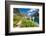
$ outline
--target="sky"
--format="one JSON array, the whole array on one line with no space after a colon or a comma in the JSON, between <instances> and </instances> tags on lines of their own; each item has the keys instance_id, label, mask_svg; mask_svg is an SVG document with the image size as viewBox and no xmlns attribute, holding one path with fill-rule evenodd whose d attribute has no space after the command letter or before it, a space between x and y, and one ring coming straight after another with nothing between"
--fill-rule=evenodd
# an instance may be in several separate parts
<instances>
[{"instance_id":1,"label":"sky","mask_svg":"<svg viewBox=\"0 0 46 36\"><path fill-rule=\"evenodd\" d=\"M29 15L27 16L32 16L33 15L39 11L39 9L30 8L32 9L28 8L19 8L20 13L25 14Z\"/></svg>"},{"instance_id":2,"label":"sky","mask_svg":"<svg viewBox=\"0 0 46 36\"><path fill-rule=\"evenodd\" d=\"M19 8L20 13L25 13L23 14L29 13L27 11L31 10L28 8Z\"/></svg>"}]
</instances>

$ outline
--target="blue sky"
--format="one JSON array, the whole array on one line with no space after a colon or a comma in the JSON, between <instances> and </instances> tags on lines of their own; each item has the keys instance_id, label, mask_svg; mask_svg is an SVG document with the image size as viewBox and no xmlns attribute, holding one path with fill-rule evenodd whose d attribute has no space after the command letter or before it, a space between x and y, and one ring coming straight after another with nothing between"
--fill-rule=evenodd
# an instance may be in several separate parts
<instances>
[{"instance_id":1,"label":"blue sky","mask_svg":"<svg viewBox=\"0 0 46 36\"><path fill-rule=\"evenodd\" d=\"M31 9L27 8L19 8L20 13L22 13L26 14L27 12L28 11Z\"/></svg>"},{"instance_id":2,"label":"blue sky","mask_svg":"<svg viewBox=\"0 0 46 36\"><path fill-rule=\"evenodd\" d=\"M39 9L35 9L31 8L32 9L28 8L19 8L20 13L25 14L29 15L27 16L32 16L34 14L39 11Z\"/></svg>"}]
</instances>

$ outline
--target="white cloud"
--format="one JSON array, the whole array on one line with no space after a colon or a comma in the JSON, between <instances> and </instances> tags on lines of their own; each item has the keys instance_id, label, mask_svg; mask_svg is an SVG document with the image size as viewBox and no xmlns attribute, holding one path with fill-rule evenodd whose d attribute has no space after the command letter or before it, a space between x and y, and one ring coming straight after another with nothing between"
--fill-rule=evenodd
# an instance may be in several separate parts
<instances>
[{"instance_id":1,"label":"white cloud","mask_svg":"<svg viewBox=\"0 0 46 36\"><path fill-rule=\"evenodd\" d=\"M32 12L36 10L37 9L30 9L30 10L26 12Z\"/></svg>"},{"instance_id":2,"label":"white cloud","mask_svg":"<svg viewBox=\"0 0 46 36\"><path fill-rule=\"evenodd\" d=\"M28 15L31 15L31 13L28 13Z\"/></svg>"}]
</instances>

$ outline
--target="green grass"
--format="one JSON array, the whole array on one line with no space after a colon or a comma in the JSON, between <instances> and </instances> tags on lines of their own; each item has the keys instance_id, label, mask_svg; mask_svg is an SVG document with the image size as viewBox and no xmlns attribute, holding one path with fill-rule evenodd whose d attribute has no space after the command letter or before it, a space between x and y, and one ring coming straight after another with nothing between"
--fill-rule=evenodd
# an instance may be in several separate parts
<instances>
[{"instance_id":1,"label":"green grass","mask_svg":"<svg viewBox=\"0 0 46 36\"><path fill-rule=\"evenodd\" d=\"M21 27L36 27L36 23L29 19L23 18L21 17L23 16L14 16L13 19L13 27L16 27L16 25L21 19L22 21L20 28Z\"/></svg>"}]
</instances>

